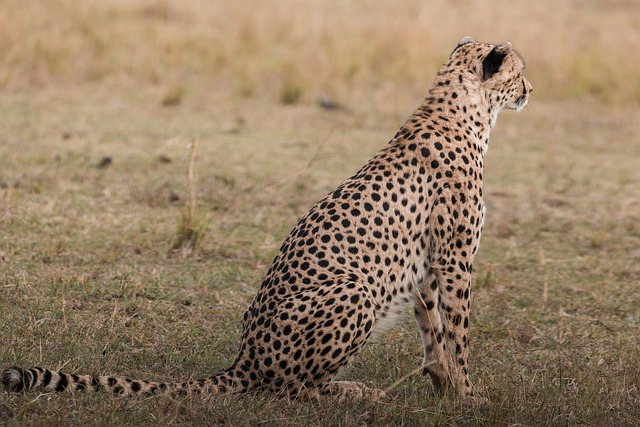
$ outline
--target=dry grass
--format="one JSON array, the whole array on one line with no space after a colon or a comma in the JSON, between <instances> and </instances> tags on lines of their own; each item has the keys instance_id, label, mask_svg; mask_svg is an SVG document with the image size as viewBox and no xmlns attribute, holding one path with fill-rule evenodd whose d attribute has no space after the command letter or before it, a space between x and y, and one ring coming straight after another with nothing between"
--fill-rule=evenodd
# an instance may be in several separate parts
<instances>
[{"instance_id":1,"label":"dry grass","mask_svg":"<svg viewBox=\"0 0 640 427\"><path fill-rule=\"evenodd\" d=\"M180 249L184 257L192 253L199 241L202 240L206 223L205 218L197 212L197 201L196 190L197 180L196 175L197 143L197 139L191 141L188 169L188 198L182 214L179 219L177 233L171 246L173 250ZM175 195L173 199L179 199ZM161 158L169 158L165 156Z\"/></svg>"},{"instance_id":2,"label":"dry grass","mask_svg":"<svg viewBox=\"0 0 640 427\"><path fill-rule=\"evenodd\" d=\"M0 364L37 364L93 373L115 373L161 380L208 375L226 366L235 356L243 312L286 233L314 202L354 171L390 137L423 95L435 70L459 38L469 33L482 40L509 40L528 57L528 72L536 89L531 107L521 114L503 113L493 134L485 170L488 219L476 266L471 375L488 402L473 408L433 395L427 379L415 375L400 382L385 402L293 402L267 394L201 399L124 400L98 394L0 396L0 424L19 425L198 425L220 423L239 425L635 425L640 417L640 197L638 193L640 148L638 62L635 47L639 29L632 24L638 5L622 1L615 7L603 1L550 3L409 1L386 5L370 2L272 1L268 9L258 2L149 2L114 0L103 2L21 2L5 0L0 21ZM343 376L388 388L418 366L421 356L419 335L409 317L356 359ZM203 236L188 257L172 256L177 221L190 199L204 217ZM196 194L189 197L189 141L199 140ZM323 93L349 108L327 112L314 104Z\"/></svg>"},{"instance_id":3,"label":"dry grass","mask_svg":"<svg viewBox=\"0 0 640 427\"><path fill-rule=\"evenodd\" d=\"M4 0L0 24L0 87L17 90L52 85L85 83L147 85L156 86L170 100L178 99L202 83L193 81L205 78L206 84L230 91L235 96L253 96L289 102L312 101L321 93L358 105L389 99L397 100L396 108L405 107L404 93L423 93L434 72L460 37L469 34L480 40L500 42L508 39L524 52L532 65L529 74L541 98L592 96L612 102L636 102L640 97L640 70L636 53L640 30L636 22L640 5L633 1L610 2L605 0L579 1L501 2L493 0L456 1L438 0L433 1L405 0L401 3L357 0L335 4L319 0L299 2L273 1L268 4L253 0L232 2L195 0L186 5L179 0L82 2L77 0L22 1Z\"/></svg>"}]
</instances>

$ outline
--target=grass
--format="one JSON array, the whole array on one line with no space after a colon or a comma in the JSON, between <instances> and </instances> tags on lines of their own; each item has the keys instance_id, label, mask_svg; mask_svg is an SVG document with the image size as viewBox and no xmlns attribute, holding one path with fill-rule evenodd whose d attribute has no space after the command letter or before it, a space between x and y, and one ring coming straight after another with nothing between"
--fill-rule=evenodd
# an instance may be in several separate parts
<instances>
[{"instance_id":1,"label":"grass","mask_svg":"<svg viewBox=\"0 0 640 427\"><path fill-rule=\"evenodd\" d=\"M6 6L0 19L0 234L0 365L37 365L89 373L112 373L161 380L206 376L227 366L236 354L243 312L285 235L312 204L347 177L387 141L423 96L436 68L459 38L469 33L483 40L511 39L528 59L528 72L536 90L530 108L519 114L505 113L499 118L484 169L488 215L474 274L471 376L489 402L472 408L433 394L428 380L420 375L403 378L384 402L295 402L269 394L186 399L120 399L99 394L0 396L0 425L214 424L251 425L635 425L640 417L640 232L638 94L637 60L629 52L638 35L632 20L634 4L609 7L603 2L549 5L431 2L431 8L406 0L403 8L348 1L329 7L324 2L276 3L267 10L256 2L194 2L180 8L177 2L79 2L59 0ZM410 316L369 346L341 376L388 388L420 365L420 338ZM170 250L177 236L176 223L190 204L202 222L198 242L185 258ZM323 93L349 107L327 112L314 104ZM190 166L198 172L197 187L185 177ZM198 140L198 162L191 160L190 141ZM286 102L287 87L295 89L295 102ZM568 15L574 24L569 32L561 26ZM617 31L604 32L605 24L614 22ZM111 165L98 167L109 156Z\"/></svg>"},{"instance_id":2,"label":"grass","mask_svg":"<svg viewBox=\"0 0 640 427\"><path fill-rule=\"evenodd\" d=\"M203 232L206 226L205 219L196 211L196 168L197 140L193 140L191 144L190 150L188 172L188 199L178 224L177 234L171 246L172 250L181 249L184 256L189 255L195 248L198 243L203 237ZM179 197L174 196L175 200Z\"/></svg>"},{"instance_id":3,"label":"grass","mask_svg":"<svg viewBox=\"0 0 640 427\"><path fill-rule=\"evenodd\" d=\"M533 65L529 72L538 97L564 99L587 95L612 103L637 102L640 95L640 73L635 53L640 30L636 24L637 3L596 0L579 4L547 0L528 4L491 0L463 2L404 0L400 3L373 4L366 0L357 0L331 5L319 0L291 3L284 0L272 1L268 7L256 0L233 2L195 0L186 5L177 0L84 2L76 0L31 1L7 0L0 23L0 88L18 90L53 85L96 83L107 84L155 85L163 93L168 104L178 102L195 83L196 75L237 96L267 98L285 103L312 102L321 93L355 105L380 104L383 99L397 100L396 107L410 105L402 94L421 93L454 44L465 35L492 42L511 40Z\"/></svg>"}]
</instances>

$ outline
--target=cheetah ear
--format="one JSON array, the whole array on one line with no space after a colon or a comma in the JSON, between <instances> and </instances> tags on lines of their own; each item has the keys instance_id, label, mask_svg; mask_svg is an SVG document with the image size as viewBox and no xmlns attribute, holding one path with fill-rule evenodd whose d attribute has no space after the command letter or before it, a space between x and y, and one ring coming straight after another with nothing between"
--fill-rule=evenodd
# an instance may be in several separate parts
<instances>
[{"instance_id":1,"label":"cheetah ear","mask_svg":"<svg viewBox=\"0 0 640 427\"><path fill-rule=\"evenodd\" d=\"M475 43L475 39L473 37L467 36L465 37L459 41L457 45L452 52L452 54L459 48L464 45L470 43Z\"/></svg>"},{"instance_id":2,"label":"cheetah ear","mask_svg":"<svg viewBox=\"0 0 640 427\"><path fill-rule=\"evenodd\" d=\"M512 47L510 42L507 42L500 45L494 47L490 53L484 58L483 63L483 81L486 81L499 71L500 67L503 63L504 59L511 51Z\"/></svg>"}]
</instances>

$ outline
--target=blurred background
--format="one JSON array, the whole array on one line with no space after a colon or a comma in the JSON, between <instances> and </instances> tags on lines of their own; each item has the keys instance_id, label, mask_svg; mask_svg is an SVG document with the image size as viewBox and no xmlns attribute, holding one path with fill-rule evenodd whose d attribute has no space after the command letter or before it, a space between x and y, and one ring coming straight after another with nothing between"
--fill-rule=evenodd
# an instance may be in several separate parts
<instances>
[{"instance_id":1,"label":"blurred background","mask_svg":"<svg viewBox=\"0 0 640 427\"><path fill-rule=\"evenodd\" d=\"M469 34L480 41L498 43L509 39L528 61L528 74L535 88L535 101L590 97L606 103L640 103L640 56L638 50L640 35L640 0L501 1L497 0L402 0L391 2L368 0L333 1L317 0L228 1L182 0L50 0L44 1L0 0L0 89L7 91L31 90L49 86L99 84L116 88L152 86L163 90L168 104L201 90L241 97L262 97L286 104L315 102L320 95L352 106L362 102L406 102L400 94L413 93L424 94L437 68L443 63L459 39Z\"/></svg>"}]
</instances>

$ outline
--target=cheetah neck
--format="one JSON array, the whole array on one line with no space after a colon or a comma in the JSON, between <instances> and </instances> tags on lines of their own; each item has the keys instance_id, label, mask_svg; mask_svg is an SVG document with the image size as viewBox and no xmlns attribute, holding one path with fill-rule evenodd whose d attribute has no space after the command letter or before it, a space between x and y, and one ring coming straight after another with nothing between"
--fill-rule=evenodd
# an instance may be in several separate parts
<instances>
[{"instance_id":1,"label":"cheetah neck","mask_svg":"<svg viewBox=\"0 0 640 427\"><path fill-rule=\"evenodd\" d=\"M471 149L484 157L488 149L490 132L496 121L497 111L495 115L484 98L480 93L467 85L447 86L437 80L428 95L416 113L420 120L430 123L435 127L439 127L443 134L448 133L448 129L452 129L465 137ZM444 82L452 80L447 78Z\"/></svg>"}]
</instances>

